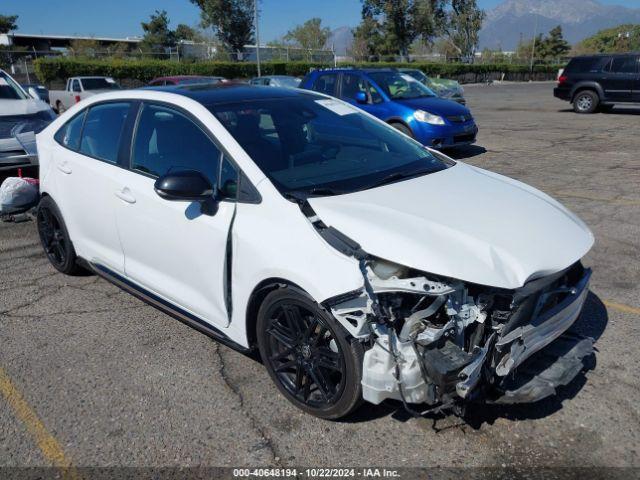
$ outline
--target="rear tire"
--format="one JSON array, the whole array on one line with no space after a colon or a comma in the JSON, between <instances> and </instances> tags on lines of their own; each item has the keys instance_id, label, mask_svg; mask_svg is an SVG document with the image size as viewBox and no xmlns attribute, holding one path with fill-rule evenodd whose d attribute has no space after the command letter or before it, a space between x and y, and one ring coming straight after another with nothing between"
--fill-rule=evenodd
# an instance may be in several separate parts
<instances>
[{"instance_id":1,"label":"rear tire","mask_svg":"<svg viewBox=\"0 0 640 480\"><path fill-rule=\"evenodd\" d=\"M597 93L591 90L584 90L579 92L578 92L574 98L573 105L575 112L581 114L590 114L595 112L598 107L599 103L599 98Z\"/></svg>"},{"instance_id":2,"label":"rear tire","mask_svg":"<svg viewBox=\"0 0 640 480\"><path fill-rule=\"evenodd\" d=\"M41 200L38 206L36 217L38 231L42 246L50 262L56 270L68 275L78 274L81 270L77 263L77 257L62 216L57 206L51 197L45 196Z\"/></svg>"},{"instance_id":3,"label":"rear tire","mask_svg":"<svg viewBox=\"0 0 640 480\"><path fill-rule=\"evenodd\" d=\"M259 350L266 369L279 390L288 400L303 411L324 419L339 419L354 411L362 401L362 366L364 351L362 344L350 337L346 330L329 313L310 298L305 292L295 287L287 286L273 291L266 296L258 312L257 326L257 337Z\"/></svg>"}]
</instances>

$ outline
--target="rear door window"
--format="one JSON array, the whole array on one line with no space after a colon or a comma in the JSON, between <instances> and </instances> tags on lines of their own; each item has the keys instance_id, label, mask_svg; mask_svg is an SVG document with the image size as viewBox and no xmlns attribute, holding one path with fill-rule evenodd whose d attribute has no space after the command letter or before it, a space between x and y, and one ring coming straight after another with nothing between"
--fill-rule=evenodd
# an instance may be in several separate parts
<instances>
[{"instance_id":1,"label":"rear door window","mask_svg":"<svg viewBox=\"0 0 640 480\"><path fill-rule=\"evenodd\" d=\"M631 74L637 72L638 58L630 55L628 56L614 57L610 64L610 73Z\"/></svg>"},{"instance_id":2,"label":"rear door window","mask_svg":"<svg viewBox=\"0 0 640 480\"><path fill-rule=\"evenodd\" d=\"M605 59L598 57L578 57L580 58L575 58L570 61L565 70L566 73L586 73L593 72L597 71L598 67Z\"/></svg>"},{"instance_id":3,"label":"rear door window","mask_svg":"<svg viewBox=\"0 0 640 480\"><path fill-rule=\"evenodd\" d=\"M314 90L329 95L334 96L336 91L337 77L339 76L336 74L321 74L316 80L314 86Z\"/></svg>"},{"instance_id":4,"label":"rear door window","mask_svg":"<svg viewBox=\"0 0 640 480\"><path fill-rule=\"evenodd\" d=\"M118 154L120 142L122 137L128 112L130 108L130 102L119 102L115 103L98 104L90 108L85 120L80 147L81 153L114 164L118 163Z\"/></svg>"},{"instance_id":5,"label":"rear door window","mask_svg":"<svg viewBox=\"0 0 640 480\"><path fill-rule=\"evenodd\" d=\"M367 87L366 82L361 76L353 74L343 74L341 84L341 97L345 99L356 100L356 95L361 92L368 96L367 93Z\"/></svg>"}]
</instances>

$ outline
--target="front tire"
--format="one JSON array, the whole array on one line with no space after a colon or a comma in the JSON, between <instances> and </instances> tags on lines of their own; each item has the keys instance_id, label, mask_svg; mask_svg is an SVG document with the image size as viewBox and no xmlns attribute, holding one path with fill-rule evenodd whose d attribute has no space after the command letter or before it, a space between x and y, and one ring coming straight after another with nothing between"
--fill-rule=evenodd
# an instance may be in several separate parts
<instances>
[{"instance_id":1,"label":"front tire","mask_svg":"<svg viewBox=\"0 0 640 480\"><path fill-rule=\"evenodd\" d=\"M61 214L57 206L51 197L45 196L41 200L38 206L36 217L38 231L42 246L50 262L54 268L62 273L70 275L77 274L80 270L76 262L77 257Z\"/></svg>"},{"instance_id":2,"label":"front tire","mask_svg":"<svg viewBox=\"0 0 640 480\"><path fill-rule=\"evenodd\" d=\"M412 138L415 138L411 129L404 124L402 123L397 122L393 122L389 124L394 127L397 130Z\"/></svg>"},{"instance_id":3,"label":"front tire","mask_svg":"<svg viewBox=\"0 0 640 480\"><path fill-rule=\"evenodd\" d=\"M263 362L269 374L279 390L288 400L303 411L324 419L338 419L347 415L356 409L362 401L362 366L364 351L361 343L350 337L346 330L335 321L331 314L311 299L308 295L298 288L288 286L269 293L263 302L258 313L257 328L258 345Z\"/></svg>"},{"instance_id":4,"label":"front tire","mask_svg":"<svg viewBox=\"0 0 640 480\"><path fill-rule=\"evenodd\" d=\"M578 92L575 97L573 104L575 113L586 114L590 114L595 112L598 107L599 103L599 98L596 92L589 90L583 90L585 91Z\"/></svg>"}]
</instances>

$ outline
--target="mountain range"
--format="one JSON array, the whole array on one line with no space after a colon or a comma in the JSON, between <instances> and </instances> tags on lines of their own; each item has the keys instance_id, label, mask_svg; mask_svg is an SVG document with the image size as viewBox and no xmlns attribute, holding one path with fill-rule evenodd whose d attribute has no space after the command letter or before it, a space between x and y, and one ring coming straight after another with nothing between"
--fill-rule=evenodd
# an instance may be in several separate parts
<instances>
[{"instance_id":1,"label":"mountain range","mask_svg":"<svg viewBox=\"0 0 640 480\"><path fill-rule=\"evenodd\" d=\"M480 48L501 49L505 51L515 50L520 39L532 39L534 32L546 34L557 25L562 26L565 39L574 44L606 28L614 27L621 24L640 23L640 10L619 5L604 5L594 0L506 0L488 12L480 35ZM352 27L342 26L332 31L325 47L330 49L333 45L337 55L342 56L347 54L353 42Z\"/></svg>"},{"instance_id":2,"label":"mountain range","mask_svg":"<svg viewBox=\"0 0 640 480\"><path fill-rule=\"evenodd\" d=\"M507 0L487 12L487 16L480 34L480 48L500 49L507 51L515 49L521 38L528 39L532 38L535 32L545 34L557 25L562 26L565 39L574 44L594 34L600 30L617 26L621 24L640 23L640 10L619 5L604 5L594 0Z\"/></svg>"}]
</instances>

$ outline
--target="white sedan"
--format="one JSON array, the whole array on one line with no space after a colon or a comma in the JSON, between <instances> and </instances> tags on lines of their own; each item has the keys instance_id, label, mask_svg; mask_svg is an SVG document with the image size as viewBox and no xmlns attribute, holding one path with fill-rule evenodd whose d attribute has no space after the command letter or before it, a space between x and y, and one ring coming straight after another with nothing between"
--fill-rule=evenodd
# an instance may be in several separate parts
<instances>
[{"instance_id":1,"label":"white sedan","mask_svg":"<svg viewBox=\"0 0 640 480\"><path fill-rule=\"evenodd\" d=\"M69 109L37 137L42 195L37 217L41 242L52 265L65 274L87 268L167 313L226 344L241 350L258 349L267 371L283 395L301 409L319 417L335 419L351 413L363 400L375 403L396 398L412 413L441 409L459 411L471 401L532 402L553 394L557 386L570 382L593 351L592 341L569 331L584 306L591 271L579 262L595 241L585 224L552 198L520 182L453 160L426 148L377 119L341 101L312 92L236 84L122 91L96 95Z\"/></svg>"}]
</instances>

